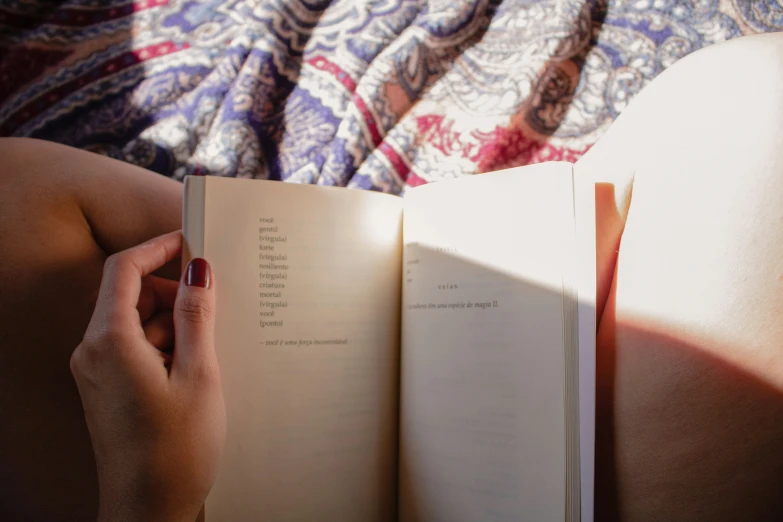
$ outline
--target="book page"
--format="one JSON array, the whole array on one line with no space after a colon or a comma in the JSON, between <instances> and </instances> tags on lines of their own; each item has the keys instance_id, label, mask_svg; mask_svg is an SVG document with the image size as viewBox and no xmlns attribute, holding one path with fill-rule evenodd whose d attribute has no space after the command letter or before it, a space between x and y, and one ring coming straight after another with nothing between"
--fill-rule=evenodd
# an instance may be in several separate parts
<instances>
[{"instance_id":1,"label":"book page","mask_svg":"<svg viewBox=\"0 0 783 522\"><path fill-rule=\"evenodd\" d=\"M293 520L388 521L395 511L396 442L398 382L402 199L393 196L340 189L235 179L207 178L205 194L204 255L213 267L217 292L217 348L227 409L228 440L217 481L207 501L206 513L208 521Z\"/></svg>"},{"instance_id":2,"label":"book page","mask_svg":"<svg viewBox=\"0 0 783 522\"><path fill-rule=\"evenodd\" d=\"M400 443L400 521L563 521L566 517L564 366L563 270L573 270L574 239L572 165L564 163L549 163L416 188L407 193L404 222L403 300Z\"/></svg>"},{"instance_id":3,"label":"book page","mask_svg":"<svg viewBox=\"0 0 783 522\"><path fill-rule=\"evenodd\" d=\"M596 290L597 281L596 260L596 191L594 178L581 171L578 162L574 167L574 203L577 243L577 280L579 296L578 300L579 374L580 475L581 522L593 522L594 514L594 496L596 404L596 339L597 325Z\"/></svg>"}]
</instances>

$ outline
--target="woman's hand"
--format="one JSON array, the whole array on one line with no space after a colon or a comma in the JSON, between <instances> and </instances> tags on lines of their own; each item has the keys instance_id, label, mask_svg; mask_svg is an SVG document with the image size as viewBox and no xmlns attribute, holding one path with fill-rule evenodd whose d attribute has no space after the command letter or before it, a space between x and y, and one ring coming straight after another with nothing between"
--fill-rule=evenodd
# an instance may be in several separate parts
<instances>
[{"instance_id":1,"label":"woman's hand","mask_svg":"<svg viewBox=\"0 0 783 522\"><path fill-rule=\"evenodd\" d=\"M180 284L150 274L180 254L181 236L179 230L107 258L95 311L82 341L71 358L71 369L79 389L96 459L100 495L98 521L194 521L215 479L225 437L225 410L214 344L214 290L209 265L202 259L195 259L188 265Z\"/></svg>"}]
</instances>

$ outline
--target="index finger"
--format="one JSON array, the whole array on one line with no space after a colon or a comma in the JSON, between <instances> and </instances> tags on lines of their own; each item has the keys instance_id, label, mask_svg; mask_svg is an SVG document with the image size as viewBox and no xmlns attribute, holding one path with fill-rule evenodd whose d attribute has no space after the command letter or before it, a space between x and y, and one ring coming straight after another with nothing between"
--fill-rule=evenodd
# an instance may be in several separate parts
<instances>
[{"instance_id":1,"label":"index finger","mask_svg":"<svg viewBox=\"0 0 783 522\"><path fill-rule=\"evenodd\" d=\"M101 310L113 317L122 317L131 313L138 315L136 307L141 289L143 277L153 272L175 258L181 253L182 241L181 231L178 230L155 238L137 246L110 256L105 263L103 276L96 305L96 310Z\"/></svg>"}]
</instances>

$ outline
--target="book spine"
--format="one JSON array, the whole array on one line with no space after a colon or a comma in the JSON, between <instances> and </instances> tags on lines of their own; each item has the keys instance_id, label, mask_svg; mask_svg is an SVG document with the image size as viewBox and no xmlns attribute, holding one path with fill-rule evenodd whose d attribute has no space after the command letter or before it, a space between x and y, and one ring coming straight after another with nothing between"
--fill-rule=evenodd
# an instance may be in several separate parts
<instances>
[{"instance_id":1,"label":"book spine","mask_svg":"<svg viewBox=\"0 0 783 522\"><path fill-rule=\"evenodd\" d=\"M580 177L578 170L574 169L573 179L574 193L574 206L577 244L577 292L578 306L577 310L578 326L578 380L580 443L580 483L581 522L593 522L594 515L595 430L596 350L596 327L597 323L596 296L596 248L595 183L588 173L582 172Z\"/></svg>"},{"instance_id":2,"label":"book spine","mask_svg":"<svg viewBox=\"0 0 783 522\"><path fill-rule=\"evenodd\" d=\"M196 257L204 257L205 243L205 190L207 177L201 176L186 176L184 186L183 216L182 227L183 240L182 265L183 270L189 261Z\"/></svg>"}]
</instances>

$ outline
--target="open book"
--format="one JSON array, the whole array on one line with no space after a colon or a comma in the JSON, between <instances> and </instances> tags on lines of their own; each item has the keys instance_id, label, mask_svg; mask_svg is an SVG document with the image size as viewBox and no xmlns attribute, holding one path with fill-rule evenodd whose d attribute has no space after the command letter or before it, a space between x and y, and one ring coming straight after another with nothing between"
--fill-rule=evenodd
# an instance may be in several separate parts
<instances>
[{"instance_id":1,"label":"open book","mask_svg":"<svg viewBox=\"0 0 783 522\"><path fill-rule=\"evenodd\" d=\"M319 521L364 522L593 521L595 314L595 231L593 191L580 186L570 163L547 163L409 189L404 198L374 192L215 177L190 177L186 180L184 214L185 260L204 256L212 266L217 295L216 342L227 408L228 438L218 478L206 504L206 518L211 521Z\"/></svg>"}]
</instances>

